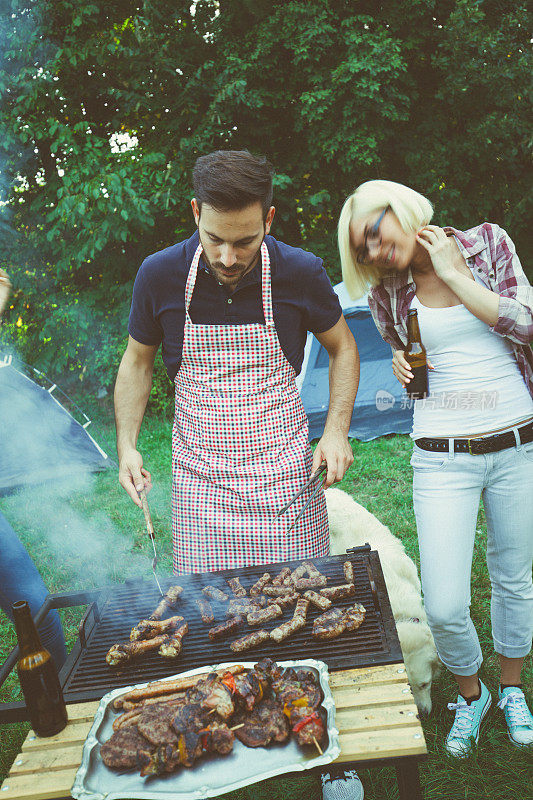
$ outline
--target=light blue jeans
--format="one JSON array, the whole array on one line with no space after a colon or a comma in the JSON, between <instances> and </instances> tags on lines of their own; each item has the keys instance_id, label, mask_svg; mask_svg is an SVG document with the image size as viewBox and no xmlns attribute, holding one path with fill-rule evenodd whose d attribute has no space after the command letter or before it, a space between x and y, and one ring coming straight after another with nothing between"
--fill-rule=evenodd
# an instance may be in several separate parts
<instances>
[{"instance_id":1,"label":"light blue jeans","mask_svg":"<svg viewBox=\"0 0 533 800\"><path fill-rule=\"evenodd\" d=\"M483 661L478 637L470 616L471 588L471 568L480 496L482 496L487 522L487 563L491 584L491 618L494 647L497 653L510 658L525 657L531 649L533 629L533 442L486 455L427 452L415 446L411 460L413 468L413 497L419 543L424 601L430 627L442 662L455 675L473 675Z\"/></svg>"},{"instance_id":2,"label":"light blue jeans","mask_svg":"<svg viewBox=\"0 0 533 800\"><path fill-rule=\"evenodd\" d=\"M11 620L13 620L11 604L19 600L27 600L32 614L36 615L46 598L48 591L38 571L28 553L5 517L0 513L0 607ZM53 610L48 612L38 629L43 646L49 650L59 671L67 656L61 621L57 611Z\"/></svg>"}]
</instances>

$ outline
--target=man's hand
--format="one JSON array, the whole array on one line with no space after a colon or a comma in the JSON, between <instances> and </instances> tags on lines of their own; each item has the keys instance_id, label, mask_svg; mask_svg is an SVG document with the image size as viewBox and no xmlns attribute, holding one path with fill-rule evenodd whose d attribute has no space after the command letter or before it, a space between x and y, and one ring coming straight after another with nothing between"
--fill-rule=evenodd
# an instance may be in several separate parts
<instances>
[{"instance_id":1,"label":"man's hand","mask_svg":"<svg viewBox=\"0 0 533 800\"><path fill-rule=\"evenodd\" d=\"M326 479L324 485L325 489L329 488L332 484L341 480L354 460L353 452L348 441L347 437L339 433L334 433L324 432L314 452L312 467L312 475L318 469L322 462L326 461L327 467Z\"/></svg>"},{"instance_id":2,"label":"man's hand","mask_svg":"<svg viewBox=\"0 0 533 800\"><path fill-rule=\"evenodd\" d=\"M148 493L152 487L152 481L150 473L143 466L143 460L141 455L136 449L131 449L121 454L119 461L119 481L121 485L129 495L135 504L142 508L139 492L144 488Z\"/></svg>"},{"instance_id":3,"label":"man's hand","mask_svg":"<svg viewBox=\"0 0 533 800\"><path fill-rule=\"evenodd\" d=\"M2 315L2 313L7 303L11 290L12 286L8 274L4 270L0 268L0 318Z\"/></svg>"}]
</instances>

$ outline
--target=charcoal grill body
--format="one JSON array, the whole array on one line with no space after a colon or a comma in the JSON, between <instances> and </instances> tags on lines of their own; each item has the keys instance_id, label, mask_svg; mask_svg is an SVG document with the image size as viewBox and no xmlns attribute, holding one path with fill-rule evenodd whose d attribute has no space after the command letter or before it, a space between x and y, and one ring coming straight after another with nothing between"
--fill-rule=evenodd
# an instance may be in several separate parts
<instances>
[{"instance_id":1,"label":"charcoal grill body","mask_svg":"<svg viewBox=\"0 0 533 800\"><path fill-rule=\"evenodd\" d=\"M201 596L201 589L210 583L232 595L226 580L238 576L247 589L266 571L275 577L285 565L295 569L302 561L284 562L197 574L182 575L162 581L163 589L177 582L185 589L174 611L170 610L168 615L179 613L188 621L189 631L184 640L182 652L178 659L164 659L155 652L130 662L120 669L109 667L104 658L113 644L128 640L131 628L141 619L149 617L161 598L153 581L134 580L92 591L50 595L36 617L38 622L50 609L89 604L89 608L80 626L80 634L59 675L66 704L97 700L112 689L157 679L196 667L242 659L255 660L268 656L281 660L313 657L326 662L331 670L402 662L402 655L378 554L365 544L346 553L313 560L321 572L329 577L328 586L344 583L343 564L349 559L354 567L356 595L333 603L344 609L356 601L364 604L367 614L360 629L331 640L316 640L311 635L312 620L321 612L310 608L306 627L278 645L269 641L242 654L235 654L230 648L230 641L244 634L247 628L226 640L212 642L207 635L210 626L202 622L195 599ZM0 724L28 719L24 703L0 704ZM17 661L16 648L7 659L0 673L0 686ZM211 600L217 621L223 621L225 607ZM273 620L264 626L268 631L278 625L281 620ZM284 620L293 613L290 609Z\"/></svg>"}]
</instances>

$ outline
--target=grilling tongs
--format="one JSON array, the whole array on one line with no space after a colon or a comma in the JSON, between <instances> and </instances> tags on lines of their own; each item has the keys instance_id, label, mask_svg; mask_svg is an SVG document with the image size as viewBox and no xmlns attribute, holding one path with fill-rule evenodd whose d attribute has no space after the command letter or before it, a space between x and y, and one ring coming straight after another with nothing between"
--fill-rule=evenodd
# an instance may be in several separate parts
<instances>
[{"instance_id":1,"label":"grilling tongs","mask_svg":"<svg viewBox=\"0 0 533 800\"><path fill-rule=\"evenodd\" d=\"M164 596L156 574L157 556L155 542L154 529L147 501L145 489L143 488L139 493L146 523L147 531L153 545L154 557L152 560L152 568L154 577L161 596Z\"/></svg>"},{"instance_id":2,"label":"grilling tongs","mask_svg":"<svg viewBox=\"0 0 533 800\"><path fill-rule=\"evenodd\" d=\"M288 510L289 507L301 496L307 491L309 487L316 483L317 485L312 492L300 511L287 530L288 533L294 528L296 524L322 487L326 476L321 474L327 469L327 463L324 462L315 472L300 490L279 510L276 516L279 517Z\"/></svg>"}]
</instances>

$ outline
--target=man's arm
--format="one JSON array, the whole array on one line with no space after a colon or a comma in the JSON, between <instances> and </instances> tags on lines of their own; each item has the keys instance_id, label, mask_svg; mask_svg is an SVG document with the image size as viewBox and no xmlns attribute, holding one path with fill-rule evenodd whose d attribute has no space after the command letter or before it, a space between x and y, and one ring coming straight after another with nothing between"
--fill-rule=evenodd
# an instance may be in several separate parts
<instances>
[{"instance_id":1,"label":"man's arm","mask_svg":"<svg viewBox=\"0 0 533 800\"><path fill-rule=\"evenodd\" d=\"M313 473L325 460L328 467L325 488L330 487L335 481L340 481L353 461L353 453L347 437L359 380L359 356L357 346L343 315L332 328L316 337L328 352L329 358L329 409L323 434L314 452L312 468Z\"/></svg>"},{"instance_id":2,"label":"man's arm","mask_svg":"<svg viewBox=\"0 0 533 800\"><path fill-rule=\"evenodd\" d=\"M152 346L143 345L130 337L118 371L114 395L117 438L117 450L119 461L119 482L137 505L141 508L141 502L137 493L144 488L151 489L151 477L149 472L143 468L142 456L136 449L138 436L152 384L153 367L158 345Z\"/></svg>"}]
</instances>

